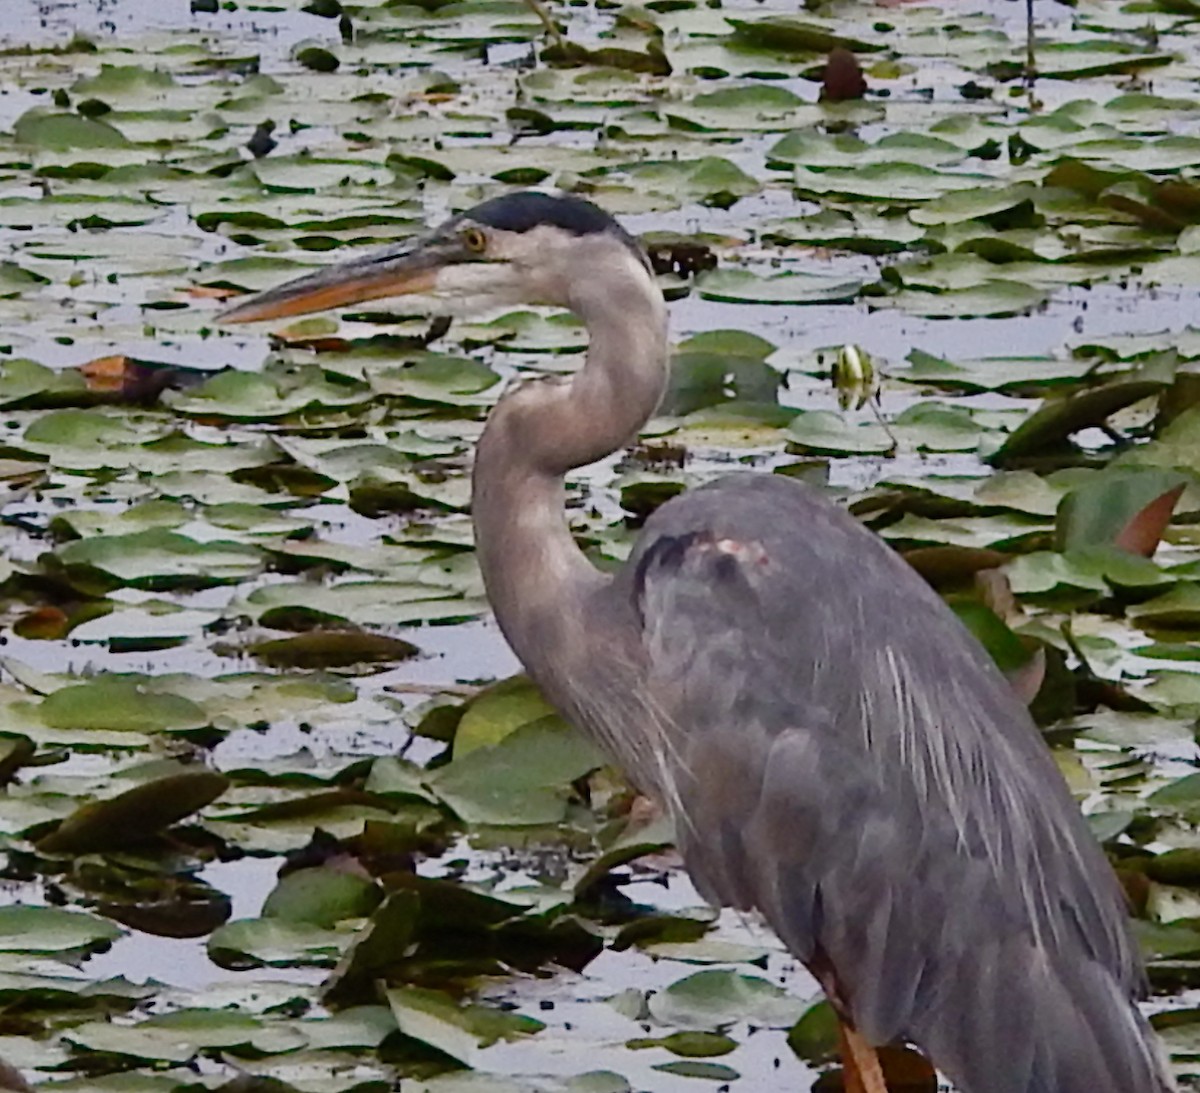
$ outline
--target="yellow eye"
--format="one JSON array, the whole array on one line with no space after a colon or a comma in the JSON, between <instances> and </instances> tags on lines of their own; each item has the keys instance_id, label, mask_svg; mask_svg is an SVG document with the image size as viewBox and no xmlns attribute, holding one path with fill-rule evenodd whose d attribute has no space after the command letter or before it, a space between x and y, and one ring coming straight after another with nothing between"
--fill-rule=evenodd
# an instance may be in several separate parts
<instances>
[{"instance_id":1,"label":"yellow eye","mask_svg":"<svg viewBox=\"0 0 1200 1093\"><path fill-rule=\"evenodd\" d=\"M470 227L463 231L461 237L464 244L468 250L474 253L482 253L486 250L487 244L487 238L484 232L478 228Z\"/></svg>"}]
</instances>

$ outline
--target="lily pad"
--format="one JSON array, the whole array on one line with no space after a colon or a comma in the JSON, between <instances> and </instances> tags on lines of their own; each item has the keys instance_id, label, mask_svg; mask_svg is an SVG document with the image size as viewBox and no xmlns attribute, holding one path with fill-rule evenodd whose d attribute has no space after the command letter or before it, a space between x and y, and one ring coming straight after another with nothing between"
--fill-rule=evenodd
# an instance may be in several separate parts
<instances>
[{"instance_id":1,"label":"lily pad","mask_svg":"<svg viewBox=\"0 0 1200 1093\"><path fill-rule=\"evenodd\" d=\"M99 676L88 682L63 687L46 696L37 711L42 721L53 728L93 730L139 733L176 732L196 729L209 724L209 718L201 707L183 696L152 689L142 677ZM213 779L203 779L193 782L199 792L217 786Z\"/></svg>"},{"instance_id":2,"label":"lily pad","mask_svg":"<svg viewBox=\"0 0 1200 1093\"><path fill-rule=\"evenodd\" d=\"M262 551L253 546L231 541L198 541L178 532L156 527L123 535L97 536L65 544L56 551L54 559L65 568L68 576L90 583L95 572L95 582L155 589L167 589L186 586L201 587L236 583L258 573L263 567L265 559Z\"/></svg>"},{"instance_id":3,"label":"lily pad","mask_svg":"<svg viewBox=\"0 0 1200 1093\"><path fill-rule=\"evenodd\" d=\"M121 148L127 147L130 143L118 129L102 121L86 118L73 114L33 110L18 118L12 134L18 143L58 152Z\"/></svg>"},{"instance_id":4,"label":"lily pad","mask_svg":"<svg viewBox=\"0 0 1200 1093\"><path fill-rule=\"evenodd\" d=\"M117 926L88 913L63 908L23 905L0 906L0 952L16 952L30 954L67 954L73 951L84 951L108 945L124 932Z\"/></svg>"},{"instance_id":5,"label":"lily pad","mask_svg":"<svg viewBox=\"0 0 1200 1093\"><path fill-rule=\"evenodd\" d=\"M430 781L431 787L461 818L470 823L504 825L555 824L565 818L571 784L604 762L593 746L555 715L528 722L506 735L493 747L478 746L435 772Z\"/></svg>"},{"instance_id":6,"label":"lily pad","mask_svg":"<svg viewBox=\"0 0 1200 1093\"><path fill-rule=\"evenodd\" d=\"M112 798L84 805L69 816L51 832L38 840L37 847L42 853L64 854L81 854L116 850L145 843L167 828L211 803L229 787L229 780L216 772L199 770L171 775L144 783ZM70 688L50 697L70 696Z\"/></svg>"},{"instance_id":7,"label":"lily pad","mask_svg":"<svg viewBox=\"0 0 1200 1093\"><path fill-rule=\"evenodd\" d=\"M839 454L889 454L896 448L896 439L882 424L870 421L850 422L833 411L803 411L793 418L787 429L788 437L802 450L818 453Z\"/></svg>"},{"instance_id":8,"label":"lily pad","mask_svg":"<svg viewBox=\"0 0 1200 1093\"><path fill-rule=\"evenodd\" d=\"M513 1040L535 1034L545 1026L540 1022L525 1016L478 1005L460 1006L446 993L412 987L387 989L386 995L399 1029L403 1034L428 1045L463 1064L470 1065L479 1049L501 1040Z\"/></svg>"},{"instance_id":9,"label":"lily pad","mask_svg":"<svg viewBox=\"0 0 1200 1093\"><path fill-rule=\"evenodd\" d=\"M749 270L719 269L703 275L698 281L702 298L725 302L785 305L847 302L854 299L861 287L861 282L857 280L802 273L783 273L761 278Z\"/></svg>"},{"instance_id":10,"label":"lily pad","mask_svg":"<svg viewBox=\"0 0 1200 1093\"><path fill-rule=\"evenodd\" d=\"M686 1029L705 1030L720 1030L743 1020L768 1027L788 1027L796 1022L807 1006L764 978L715 969L698 972L652 995L648 1003L652 1016L662 1023Z\"/></svg>"},{"instance_id":11,"label":"lily pad","mask_svg":"<svg viewBox=\"0 0 1200 1093\"><path fill-rule=\"evenodd\" d=\"M315 629L293 637L256 642L249 650L257 659L270 666L278 668L333 668L367 664L390 663L411 658L420 651L415 645L402 639L355 630L329 630Z\"/></svg>"},{"instance_id":12,"label":"lily pad","mask_svg":"<svg viewBox=\"0 0 1200 1093\"><path fill-rule=\"evenodd\" d=\"M268 895L262 909L263 917L295 923L307 923L329 929L346 918L368 917L382 900L383 894L377 885L358 873L326 867L310 867L287 873Z\"/></svg>"}]
</instances>

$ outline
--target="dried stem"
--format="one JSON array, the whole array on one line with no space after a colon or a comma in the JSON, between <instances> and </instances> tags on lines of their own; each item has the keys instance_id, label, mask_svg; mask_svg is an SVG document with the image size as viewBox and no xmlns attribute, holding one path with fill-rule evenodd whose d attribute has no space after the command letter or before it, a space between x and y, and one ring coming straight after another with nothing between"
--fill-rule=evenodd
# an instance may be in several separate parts
<instances>
[{"instance_id":1,"label":"dried stem","mask_svg":"<svg viewBox=\"0 0 1200 1093\"><path fill-rule=\"evenodd\" d=\"M532 9L544 26L547 35L555 46L561 49L566 47L566 42L556 23L542 0L526 0L527 5Z\"/></svg>"}]
</instances>

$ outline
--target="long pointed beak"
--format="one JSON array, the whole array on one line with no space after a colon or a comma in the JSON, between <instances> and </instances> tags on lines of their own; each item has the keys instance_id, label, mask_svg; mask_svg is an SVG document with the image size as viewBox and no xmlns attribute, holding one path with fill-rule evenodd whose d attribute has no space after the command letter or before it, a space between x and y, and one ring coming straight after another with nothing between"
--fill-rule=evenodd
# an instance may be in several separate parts
<instances>
[{"instance_id":1,"label":"long pointed beak","mask_svg":"<svg viewBox=\"0 0 1200 1093\"><path fill-rule=\"evenodd\" d=\"M454 259L447 244L425 237L397 245L317 271L254 295L224 310L218 317L220 323L241 323L289 317L342 307L374 299L428 293L434 289L438 271Z\"/></svg>"}]
</instances>

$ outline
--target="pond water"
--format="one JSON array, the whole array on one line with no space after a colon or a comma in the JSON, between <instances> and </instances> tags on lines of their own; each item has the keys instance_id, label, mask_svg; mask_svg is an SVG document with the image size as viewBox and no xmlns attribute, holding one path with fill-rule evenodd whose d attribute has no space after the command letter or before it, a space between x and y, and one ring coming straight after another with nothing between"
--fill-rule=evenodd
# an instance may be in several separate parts
<instances>
[{"instance_id":1,"label":"pond water","mask_svg":"<svg viewBox=\"0 0 1200 1093\"><path fill-rule=\"evenodd\" d=\"M671 391L640 446L571 477L571 528L601 566L624 558L645 512L680 488L743 465L824 483L899 549L936 557L942 584L1005 667L1042 646L1049 666L1033 712L1133 898L1167 1043L1185 1080L1194 1068L1200 933L1195 724L1200 711L1200 337L1200 105L1193 9L1177 0L1035 5L1037 79L1025 80L1026 5L1000 0L961 4L748 2L553 3L579 64L557 66L535 11L518 0L210 4L193 0L7 0L0 32L0 762L6 866L0 891L0 1053L41 1089L70 1090L216 1089L248 1073L300 1090L585 1091L806 1088L831 1064L814 982L756 920L705 909L655 822L638 836L640 802L518 682L516 661L485 609L466 506L470 451L488 407L513 377L577 368L586 340L578 325L532 309L457 323L431 341L428 321L380 311L224 331L213 325L224 300L411 233L506 187L555 185L593 196L656 251L716 268L664 270L676 353ZM855 53L869 88L864 99L820 102L822 68L833 45ZM830 370L845 345L870 355L878 385L839 391ZM991 598L970 580L977 550L991 551L1013 597ZM1154 501L1179 488L1172 517L1154 520ZM587 872L602 851L612 873Z\"/></svg>"}]
</instances>

